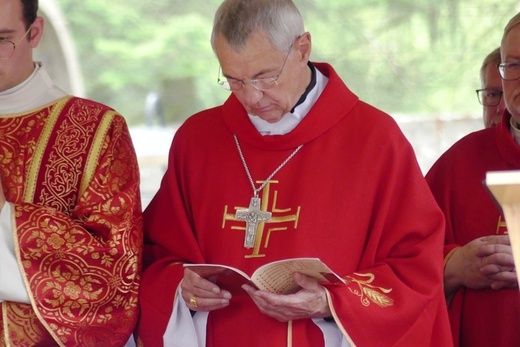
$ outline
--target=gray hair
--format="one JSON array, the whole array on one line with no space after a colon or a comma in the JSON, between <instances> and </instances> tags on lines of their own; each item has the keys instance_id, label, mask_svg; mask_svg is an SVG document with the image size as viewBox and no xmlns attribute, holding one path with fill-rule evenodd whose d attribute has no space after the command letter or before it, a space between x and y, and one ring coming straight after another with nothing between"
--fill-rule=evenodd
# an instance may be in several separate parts
<instances>
[{"instance_id":1,"label":"gray hair","mask_svg":"<svg viewBox=\"0 0 520 347\"><path fill-rule=\"evenodd\" d=\"M501 58L500 47L498 47L486 56L483 62L480 71L480 76L482 86L484 83L485 69L486 71L487 66L491 64L495 66L500 63L501 63Z\"/></svg>"},{"instance_id":2,"label":"gray hair","mask_svg":"<svg viewBox=\"0 0 520 347\"><path fill-rule=\"evenodd\" d=\"M516 26L520 25L520 12L513 16L505 27L501 43L502 47L507 37L507 36L511 30L513 30Z\"/></svg>"},{"instance_id":3,"label":"gray hair","mask_svg":"<svg viewBox=\"0 0 520 347\"><path fill-rule=\"evenodd\" d=\"M265 33L274 48L279 51L286 51L295 40L304 33L304 24L300 12L291 0L225 0L218 9L215 15L213 28L211 36L211 44L214 51L217 37L221 35L225 38L227 42L232 48L237 50L243 47L251 36L260 31Z\"/></svg>"}]
</instances>

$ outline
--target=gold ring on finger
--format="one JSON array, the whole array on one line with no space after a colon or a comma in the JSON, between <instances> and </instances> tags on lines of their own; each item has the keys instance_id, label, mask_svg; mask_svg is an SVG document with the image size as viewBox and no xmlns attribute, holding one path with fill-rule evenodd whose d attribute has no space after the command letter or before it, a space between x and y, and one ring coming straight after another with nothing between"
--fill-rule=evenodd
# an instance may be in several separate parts
<instances>
[{"instance_id":1,"label":"gold ring on finger","mask_svg":"<svg viewBox=\"0 0 520 347\"><path fill-rule=\"evenodd\" d=\"M195 295L194 295L190 297L189 301L190 305L195 306L193 307L198 307L197 303L197 299Z\"/></svg>"}]
</instances>

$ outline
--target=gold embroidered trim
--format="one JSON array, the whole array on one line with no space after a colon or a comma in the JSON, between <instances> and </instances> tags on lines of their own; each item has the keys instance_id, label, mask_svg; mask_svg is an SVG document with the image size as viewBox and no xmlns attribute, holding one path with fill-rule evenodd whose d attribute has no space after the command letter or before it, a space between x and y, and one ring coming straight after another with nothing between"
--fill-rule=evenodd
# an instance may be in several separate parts
<instances>
[{"instance_id":1,"label":"gold embroidered trim","mask_svg":"<svg viewBox=\"0 0 520 347\"><path fill-rule=\"evenodd\" d=\"M0 337L1 341L0 342L3 342L2 346L8 346L10 345L9 341L8 328L7 322L8 323L6 306L5 305L5 300L0 303L2 307L2 325L3 336Z\"/></svg>"},{"instance_id":2,"label":"gold embroidered trim","mask_svg":"<svg viewBox=\"0 0 520 347\"><path fill-rule=\"evenodd\" d=\"M349 287L349 290L354 294L360 297L361 303L365 306L369 306L371 302L376 304L382 308L392 306L394 301L392 298L386 295L392 291L392 289L387 289L382 287L378 287L371 284L375 280L375 275L370 273L363 274L355 273L355 275L360 277L369 278L365 280L358 279L348 276L345 278L348 284L352 283L357 284L359 290Z\"/></svg>"},{"instance_id":3,"label":"gold embroidered trim","mask_svg":"<svg viewBox=\"0 0 520 347\"><path fill-rule=\"evenodd\" d=\"M103 116L95 135L87 158L85 167L84 172L80 186L78 197L82 196L85 192L95 172L97 163L98 163L98 158L101 152L105 137L112 123L113 119L115 115L115 111L109 111Z\"/></svg>"},{"instance_id":4,"label":"gold embroidered trim","mask_svg":"<svg viewBox=\"0 0 520 347\"><path fill-rule=\"evenodd\" d=\"M351 347L356 347L355 343L353 341L346 330L342 324L340 319L337 314L333 305L331 296L329 290L326 288L324 288L331 313L338 328L347 340L350 343Z\"/></svg>"},{"instance_id":5,"label":"gold embroidered trim","mask_svg":"<svg viewBox=\"0 0 520 347\"><path fill-rule=\"evenodd\" d=\"M291 320L289 321L288 322L287 340L287 345L288 347L292 347L292 340L293 328L292 330L293 325L293 321Z\"/></svg>"},{"instance_id":6,"label":"gold embroidered trim","mask_svg":"<svg viewBox=\"0 0 520 347\"><path fill-rule=\"evenodd\" d=\"M28 171L26 184L25 185L23 201L30 202L34 201L34 197L37 181L39 176L38 173L40 170L41 162L44 154L47 148L46 144L47 144L57 121L64 107L70 98L70 97L60 100L55 106L45 122L44 127L38 140L38 143L35 147L35 151Z\"/></svg>"},{"instance_id":7,"label":"gold embroidered trim","mask_svg":"<svg viewBox=\"0 0 520 347\"><path fill-rule=\"evenodd\" d=\"M99 133L103 138L96 154L108 151L109 155L96 165L100 178L96 181L97 171L92 177L97 183L93 189L100 189L104 195L86 194L82 205L75 205L94 140L108 110L103 107L92 107L87 103L66 98L25 117L13 118L0 122L2 137L0 142L2 166L2 173L6 173L9 190L5 193L12 203L13 227L21 232L15 234L15 249L24 284L29 290L29 301L32 305L7 302L0 305L7 308L0 315L7 317L0 325L6 325L7 345L19 346L46 345L61 346L68 344L82 345L94 339L101 341L122 340L136 320L138 272L138 260L141 220L138 214L137 183L138 174L134 156L121 154L133 150L123 120L116 117L115 136L112 140L111 129ZM84 216L92 228L92 233L82 225ZM56 181L62 176L56 172L65 174L66 182ZM27 140L20 145L19 138L27 134ZM81 211L77 217L72 210L77 206ZM114 157L119 166L111 168ZM107 186L106 195L103 185L107 182L114 182ZM101 203L106 210L95 210ZM0 333L0 341L5 341L4 333ZM53 120L57 112L62 114ZM42 147L48 149L41 154ZM115 118L109 115L108 121ZM122 190L130 184L129 189Z\"/></svg>"}]
</instances>

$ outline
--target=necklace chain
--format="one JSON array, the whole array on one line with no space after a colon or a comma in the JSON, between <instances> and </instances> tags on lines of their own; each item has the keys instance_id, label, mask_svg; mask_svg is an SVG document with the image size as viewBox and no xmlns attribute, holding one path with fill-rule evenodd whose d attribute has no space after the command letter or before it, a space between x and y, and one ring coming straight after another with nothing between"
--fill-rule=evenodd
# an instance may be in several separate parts
<instances>
[{"instance_id":1,"label":"necklace chain","mask_svg":"<svg viewBox=\"0 0 520 347\"><path fill-rule=\"evenodd\" d=\"M247 164L237 137L238 136L234 135L235 142L241 159L243 165L249 180L254 193L254 197L258 197L258 193L265 187L279 170L285 165L286 165L289 160L292 159L303 146L303 144L299 145L267 178L261 185L260 187L256 188L249 169Z\"/></svg>"}]
</instances>

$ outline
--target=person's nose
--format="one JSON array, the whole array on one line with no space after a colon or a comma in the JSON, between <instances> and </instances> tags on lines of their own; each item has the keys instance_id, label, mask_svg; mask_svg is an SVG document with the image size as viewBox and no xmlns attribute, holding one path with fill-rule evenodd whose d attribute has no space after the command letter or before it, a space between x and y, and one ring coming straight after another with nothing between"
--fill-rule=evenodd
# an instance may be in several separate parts
<instances>
[{"instance_id":1,"label":"person's nose","mask_svg":"<svg viewBox=\"0 0 520 347\"><path fill-rule=\"evenodd\" d=\"M499 124L501 120L501 118L505 108L505 104L503 98L502 99L499 104L495 107L495 112L490 114L490 118L491 126L495 126Z\"/></svg>"},{"instance_id":2,"label":"person's nose","mask_svg":"<svg viewBox=\"0 0 520 347\"><path fill-rule=\"evenodd\" d=\"M254 86L250 84L246 84L243 88L242 92L244 99L245 102L250 105L256 104L259 100L260 101L263 96L263 91L260 90L255 88Z\"/></svg>"}]
</instances>

